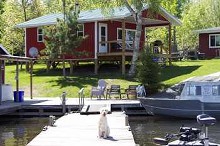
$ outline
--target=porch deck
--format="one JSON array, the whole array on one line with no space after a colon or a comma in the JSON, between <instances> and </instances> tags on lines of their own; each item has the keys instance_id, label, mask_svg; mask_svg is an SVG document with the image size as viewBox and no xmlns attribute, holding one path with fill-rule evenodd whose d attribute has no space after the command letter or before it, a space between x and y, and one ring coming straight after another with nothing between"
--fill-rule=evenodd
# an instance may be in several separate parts
<instances>
[{"instance_id":1,"label":"porch deck","mask_svg":"<svg viewBox=\"0 0 220 146\"><path fill-rule=\"evenodd\" d=\"M98 58L99 57L104 56L122 56L124 54L126 56L132 56L133 54L133 52L123 52L125 53L121 52L109 52L105 53L97 53Z\"/></svg>"}]
</instances>

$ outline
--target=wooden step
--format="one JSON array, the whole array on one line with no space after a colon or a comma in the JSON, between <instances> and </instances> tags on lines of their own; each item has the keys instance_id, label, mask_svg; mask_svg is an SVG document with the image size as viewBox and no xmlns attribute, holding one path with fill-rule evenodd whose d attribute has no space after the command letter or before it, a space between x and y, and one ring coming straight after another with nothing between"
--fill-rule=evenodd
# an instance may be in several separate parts
<instances>
[{"instance_id":1,"label":"wooden step","mask_svg":"<svg viewBox=\"0 0 220 146\"><path fill-rule=\"evenodd\" d=\"M100 113L100 109L102 108L106 108L108 111L108 113L111 113L111 104L92 104L90 105L84 105L84 106L81 111L80 114L83 114L81 115L86 114L99 114Z\"/></svg>"}]
</instances>

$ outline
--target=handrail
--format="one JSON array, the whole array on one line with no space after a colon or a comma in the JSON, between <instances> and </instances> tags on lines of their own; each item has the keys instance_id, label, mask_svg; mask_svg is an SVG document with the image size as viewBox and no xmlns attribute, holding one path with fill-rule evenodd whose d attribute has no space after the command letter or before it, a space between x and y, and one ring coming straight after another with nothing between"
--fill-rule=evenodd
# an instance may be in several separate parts
<instances>
[{"instance_id":1,"label":"handrail","mask_svg":"<svg viewBox=\"0 0 220 146\"><path fill-rule=\"evenodd\" d=\"M81 110L83 108L84 104L84 88L81 88L79 92L78 91L79 103L79 110Z\"/></svg>"},{"instance_id":2,"label":"handrail","mask_svg":"<svg viewBox=\"0 0 220 146\"><path fill-rule=\"evenodd\" d=\"M116 51L112 50L110 49L112 49L111 45L114 44L119 44L120 45L121 43L121 47L118 48L122 50L122 40L110 40L108 41L100 41L97 43L102 44L107 44L108 49L107 50L108 52L106 53L112 53ZM125 51L130 51L134 49L133 46L134 48L135 43L134 39L133 41L125 40ZM139 41L141 42L139 43L144 45L142 47L144 46L145 42L143 41Z\"/></svg>"},{"instance_id":3,"label":"handrail","mask_svg":"<svg viewBox=\"0 0 220 146\"><path fill-rule=\"evenodd\" d=\"M117 44L121 47L117 48L122 50L122 45L119 44L122 44L122 40L112 40L110 41L99 41L99 44L107 44L108 46L108 53L112 53L112 52L111 48L112 49L111 45L113 44ZM134 41L125 41L126 45L125 51L126 50L133 50L133 46L130 46L129 42L130 44L132 42L134 45Z\"/></svg>"}]
</instances>

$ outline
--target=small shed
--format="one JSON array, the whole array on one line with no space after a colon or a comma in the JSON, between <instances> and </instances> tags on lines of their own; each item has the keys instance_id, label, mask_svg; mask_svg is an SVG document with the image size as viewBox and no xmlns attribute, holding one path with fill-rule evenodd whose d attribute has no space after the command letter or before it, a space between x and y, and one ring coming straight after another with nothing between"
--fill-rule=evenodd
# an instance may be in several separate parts
<instances>
[{"instance_id":1,"label":"small shed","mask_svg":"<svg viewBox=\"0 0 220 146\"><path fill-rule=\"evenodd\" d=\"M1 83L3 83L4 85L5 81L5 63L3 60L1 63ZM8 51L0 44L0 55L10 55Z\"/></svg>"},{"instance_id":2,"label":"small shed","mask_svg":"<svg viewBox=\"0 0 220 146\"><path fill-rule=\"evenodd\" d=\"M205 53L205 57L208 58L220 57L220 27L214 27L205 29L198 30L194 31L199 34L199 52Z\"/></svg>"},{"instance_id":3,"label":"small shed","mask_svg":"<svg viewBox=\"0 0 220 146\"><path fill-rule=\"evenodd\" d=\"M18 56L14 56L10 55L10 54L0 43L0 68L1 66L0 73L0 106L2 102L2 101L11 100L13 99L13 93L11 85L5 83L5 61L9 60L12 61L16 62L16 78L15 76L16 82L16 87L17 97L18 99L19 83L19 62L29 62L31 64L30 73L30 96L32 99L32 78L33 62L34 58L24 57Z\"/></svg>"}]
</instances>

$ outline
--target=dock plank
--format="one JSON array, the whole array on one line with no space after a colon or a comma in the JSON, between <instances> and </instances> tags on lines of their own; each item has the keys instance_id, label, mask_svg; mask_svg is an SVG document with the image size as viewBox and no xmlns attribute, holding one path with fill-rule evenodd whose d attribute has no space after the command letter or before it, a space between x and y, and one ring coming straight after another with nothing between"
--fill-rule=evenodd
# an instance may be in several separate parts
<instances>
[{"instance_id":1,"label":"dock plank","mask_svg":"<svg viewBox=\"0 0 220 146\"><path fill-rule=\"evenodd\" d=\"M98 136L98 125L99 115L81 115L77 113L65 115L57 120L54 127L50 127L45 131L43 131L32 140L27 146L58 146L83 145L106 146L110 145L131 146L135 146L135 143L131 131L129 131L127 126L125 126L125 115L121 112L113 112L112 114L108 114L108 121L110 129L110 137L106 139L99 139Z\"/></svg>"}]
</instances>

